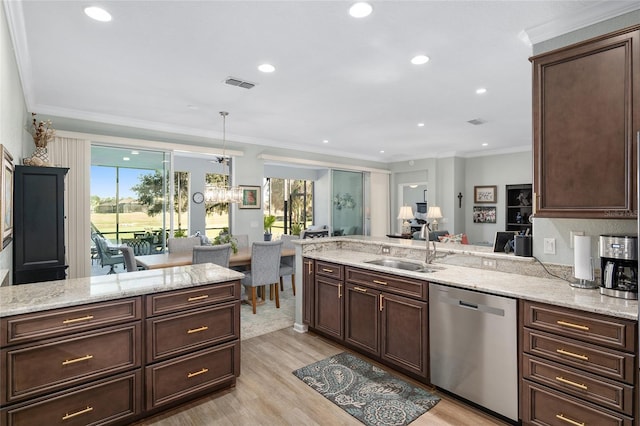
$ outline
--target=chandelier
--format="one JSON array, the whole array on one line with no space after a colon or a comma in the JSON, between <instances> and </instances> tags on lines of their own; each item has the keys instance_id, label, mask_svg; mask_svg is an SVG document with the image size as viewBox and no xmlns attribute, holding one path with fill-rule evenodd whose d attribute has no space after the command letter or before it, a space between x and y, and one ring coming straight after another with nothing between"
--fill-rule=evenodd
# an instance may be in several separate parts
<instances>
[{"instance_id":1,"label":"chandelier","mask_svg":"<svg viewBox=\"0 0 640 426\"><path fill-rule=\"evenodd\" d=\"M205 200L214 203L240 203L242 199L242 193L241 188L229 186L223 183L217 184L205 185ZM223 152L222 156L223 170L223 175L226 176L226 180L230 182L230 175L225 173L227 164L226 151L226 118L229 113L225 111L221 111L220 114L223 119Z\"/></svg>"}]
</instances>

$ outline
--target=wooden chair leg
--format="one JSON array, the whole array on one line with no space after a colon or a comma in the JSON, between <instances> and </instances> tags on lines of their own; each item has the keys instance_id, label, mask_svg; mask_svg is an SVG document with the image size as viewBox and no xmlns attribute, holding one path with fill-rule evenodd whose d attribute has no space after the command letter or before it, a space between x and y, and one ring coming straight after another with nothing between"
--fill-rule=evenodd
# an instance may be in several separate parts
<instances>
[{"instance_id":1,"label":"wooden chair leg","mask_svg":"<svg viewBox=\"0 0 640 426\"><path fill-rule=\"evenodd\" d=\"M278 283L274 284L275 291L276 307L276 308L280 308L279 298L279 294Z\"/></svg>"},{"instance_id":2,"label":"wooden chair leg","mask_svg":"<svg viewBox=\"0 0 640 426\"><path fill-rule=\"evenodd\" d=\"M273 291L274 293L274 286L275 285L271 284L269 286L269 299L272 300L273 300L274 296Z\"/></svg>"},{"instance_id":3,"label":"wooden chair leg","mask_svg":"<svg viewBox=\"0 0 640 426\"><path fill-rule=\"evenodd\" d=\"M266 286L261 286L261 297L262 301L265 301L266 299Z\"/></svg>"},{"instance_id":4,"label":"wooden chair leg","mask_svg":"<svg viewBox=\"0 0 640 426\"><path fill-rule=\"evenodd\" d=\"M257 289L254 285L254 287L252 287L252 302L253 314L256 314L256 310L257 294Z\"/></svg>"},{"instance_id":5,"label":"wooden chair leg","mask_svg":"<svg viewBox=\"0 0 640 426\"><path fill-rule=\"evenodd\" d=\"M292 288L293 293L294 297L296 295L295 278L295 274L292 274L291 276Z\"/></svg>"},{"instance_id":6,"label":"wooden chair leg","mask_svg":"<svg viewBox=\"0 0 640 426\"><path fill-rule=\"evenodd\" d=\"M281 276L279 279L280 287L280 291L284 291L283 281L283 277Z\"/></svg>"}]
</instances>

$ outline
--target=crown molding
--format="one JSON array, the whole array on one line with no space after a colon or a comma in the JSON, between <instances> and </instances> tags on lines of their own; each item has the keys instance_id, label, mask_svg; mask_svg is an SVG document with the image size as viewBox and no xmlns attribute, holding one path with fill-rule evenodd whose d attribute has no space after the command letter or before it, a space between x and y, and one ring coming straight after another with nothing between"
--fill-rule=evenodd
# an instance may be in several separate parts
<instances>
[{"instance_id":1,"label":"crown molding","mask_svg":"<svg viewBox=\"0 0 640 426\"><path fill-rule=\"evenodd\" d=\"M640 2L634 1L627 1L623 2L617 1L599 1L587 6L579 13L575 13L568 16L560 17L543 24L525 29L524 31L532 44L536 44L571 32L636 10L640 9Z\"/></svg>"}]
</instances>

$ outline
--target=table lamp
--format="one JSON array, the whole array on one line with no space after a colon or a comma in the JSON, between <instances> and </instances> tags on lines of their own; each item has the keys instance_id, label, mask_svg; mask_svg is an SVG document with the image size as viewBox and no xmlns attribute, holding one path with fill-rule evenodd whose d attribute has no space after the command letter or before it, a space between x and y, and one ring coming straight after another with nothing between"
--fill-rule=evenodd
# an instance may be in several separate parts
<instances>
[{"instance_id":1,"label":"table lamp","mask_svg":"<svg viewBox=\"0 0 640 426\"><path fill-rule=\"evenodd\" d=\"M411 234L411 228L409 220L413 219L414 215L411 207L406 205L401 207L398 215L397 219L403 219L402 228L402 234L407 235Z\"/></svg>"},{"instance_id":2,"label":"table lamp","mask_svg":"<svg viewBox=\"0 0 640 426\"><path fill-rule=\"evenodd\" d=\"M431 224L431 230L433 231L437 231L438 229L438 224L437 220L442 218L443 216L440 207L436 206L432 206L428 208L427 215L427 219L433 219L432 223Z\"/></svg>"}]
</instances>

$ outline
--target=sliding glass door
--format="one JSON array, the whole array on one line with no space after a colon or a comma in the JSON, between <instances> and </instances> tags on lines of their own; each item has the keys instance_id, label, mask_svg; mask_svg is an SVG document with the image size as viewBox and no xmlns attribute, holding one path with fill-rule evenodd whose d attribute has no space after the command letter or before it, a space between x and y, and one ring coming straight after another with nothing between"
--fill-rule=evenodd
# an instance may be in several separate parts
<instances>
[{"instance_id":1,"label":"sliding glass door","mask_svg":"<svg viewBox=\"0 0 640 426\"><path fill-rule=\"evenodd\" d=\"M365 234L364 225L364 186L363 173L337 170L332 170L332 219L333 235L361 235Z\"/></svg>"}]
</instances>

